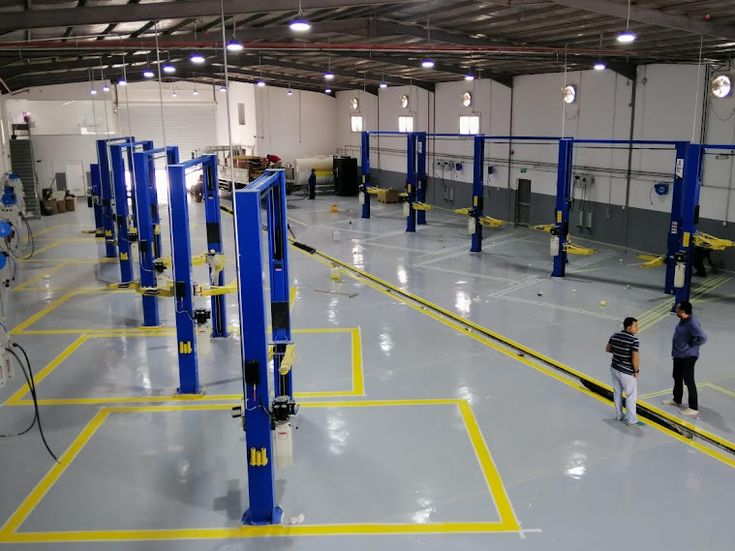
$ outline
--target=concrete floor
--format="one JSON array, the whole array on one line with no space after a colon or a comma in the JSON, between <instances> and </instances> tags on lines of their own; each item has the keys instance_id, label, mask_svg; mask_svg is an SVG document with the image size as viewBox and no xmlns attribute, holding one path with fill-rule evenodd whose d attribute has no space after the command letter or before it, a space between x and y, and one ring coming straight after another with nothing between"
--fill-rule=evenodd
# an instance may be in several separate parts
<instances>
[{"instance_id":1,"label":"concrete floor","mask_svg":"<svg viewBox=\"0 0 735 551\"><path fill-rule=\"evenodd\" d=\"M40 250L34 260L22 264L15 287L3 296L8 325L29 352L37 375L42 418L52 447L69 459L56 468L43 449L37 433L0 441L0 539L8 549L194 550L359 549L617 549L622 545L674 549L732 549L730 523L735 502L735 460L651 426L631 429L613 420L612 408L570 382L524 361L346 275L341 283L330 282L329 267L291 248L290 269L296 291L292 317L297 353L294 383L304 407L297 419L294 466L277 472L278 499L288 524L268 532L236 528L247 501L244 435L228 411L241 389L236 298L228 298L228 315L235 334L228 340L201 343L200 370L207 398L194 404L171 400L178 381L171 300L160 299L163 327L158 333L141 333L141 299L133 293L102 291L104 283L119 281L115 263L98 263L100 245L79 231L90 226L90 213L80 202L78 211L45 219L35 224ZM320 197L315 201L292 198L289 214L298 239L606 382L609 362L603 345L625 315L635 315L643 322L640 391L656 404L670 387L669 345L674 323L660 289L663 271L639 269L636 255L601 245L597 255L572 259L569 278L550 280L547 236L521 229L488 230L482 255L470 255L464 219L441 212L429 212L430 225L406 235L399 205L375 205L372 220L360 220L356 199ZM697 369L701 390L701 416L694 424L735 441L735 378L728 360L735 323L732 273L699 281L694 305L710 338ZM27 424L33 414L17 380L0 391L0 433L13 432ZM204 248L201 205L191 204L195 253ZM233 255L231 218L224 214L225 253ZM230 262L226 279L235 275Z\"/></svg>"}]
</instances>

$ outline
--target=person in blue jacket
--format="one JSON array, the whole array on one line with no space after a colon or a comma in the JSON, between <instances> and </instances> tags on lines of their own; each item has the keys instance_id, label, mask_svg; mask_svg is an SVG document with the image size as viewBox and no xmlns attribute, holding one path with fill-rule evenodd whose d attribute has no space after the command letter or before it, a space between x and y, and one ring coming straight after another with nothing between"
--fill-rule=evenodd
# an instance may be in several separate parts
<instances>
[{"instance_id":1,"label":"person in blue jacket","mask_svg":"<svg viewBox=\"0 0 735 551\"><path fill-rule=\"evenodd\" d=\"M312 168L311 173L308 179L308 188L309 194L308 199L312 200L315 199L315 195L316 185L317 179L315 169Z\"/></svg>"},{"instance_id":2,"label":"person in blue jacket","mask_svg":"<svg viewBox=\"0 0 735 551\"><path fill-rule=\"evenodd\" d=\"M683 395L683 384L686 384L688 391L688 407L680 412L685 416L698 416L698 401L697 390L694 378L694 369L699 356L701 346L707 341L707 337L703 330L699 320L692 315L693 309L692 304L688 301L683 301L677 306L676 313L680 320L675 329L672 342L673 373L674 383L673 400L664 400L662 404L681 406Z\"/></svg>"}]
</instances>

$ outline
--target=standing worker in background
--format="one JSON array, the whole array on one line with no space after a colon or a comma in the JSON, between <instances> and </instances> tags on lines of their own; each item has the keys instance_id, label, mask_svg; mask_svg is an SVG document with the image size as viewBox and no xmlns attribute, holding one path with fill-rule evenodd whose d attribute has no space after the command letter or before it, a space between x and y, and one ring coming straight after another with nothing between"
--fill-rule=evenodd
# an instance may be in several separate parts
<instances>
[{"instance_id":1,"label":"standing worker in background","mask_svg":"<svg viewBox=\"0 0 735 551\"><path fill-rule=\"evenodd\" d=\"M662 404L681 406L683 395L683 382L687 386L689 407L681 411L682 415L693 416L698 415L698 400L696 384L694 378L694 368L699 356L699 348L708 340L698 319L692 317L693 307L689 301L681 301L676 310L676 315L680 320L675 329L673 337L672 348L674 386L673 391L673 400L664 400Z\"/></svg>"},{"instance_id":2,"label":"standing worker in background","mask_svg":"<svg viewBox=\"0 0 735 551\"><path fill-rule=\"evenodd\" d=\"M308 199L312 200L315 199L316 183L316 172L314 168L312 168L311 173L308 179L308 185L309 195Z\"/></svg>"},{"instance_id":3,"label":"standing worker in background","mask_svg":"<svg viewBox=\"0 0 735 551\"><path fill-rule=\"evenodd\" d=\"M626 317L623 323L623 330L611 335L605 351L612 354L611 372L614 392L614 400L617 420L625 420L628 426L642 426L643 422L638 422L636 412L637 386L637 379L639 371L639 339L635 336L638 331L638 321L632 317ZM622 406L622 392L626 393L626 416L623 415Z\"/></svg>"}]
</instances>

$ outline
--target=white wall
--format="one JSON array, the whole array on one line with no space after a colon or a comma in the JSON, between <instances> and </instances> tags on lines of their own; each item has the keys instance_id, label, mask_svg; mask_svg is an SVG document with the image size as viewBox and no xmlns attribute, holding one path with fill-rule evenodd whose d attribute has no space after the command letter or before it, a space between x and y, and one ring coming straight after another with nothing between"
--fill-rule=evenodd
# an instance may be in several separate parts
<instances>
[{"instance_id":1,"label":"white wall","mask_svg":"<svg viewBox=\"0 0 735 551\"><path fill-rule=\"evenodd\" d=\"M255 148L257 131L255 96L255 90L256 86L250 83L230 82L229 86L230 114L230 131L233 144ZM219 93L215 99L217 103L216 113L217 145L224 145L229 144L227 103L224 93ZM243 104L245 118L243 126L239 122L238 111L238 104Z\"/></svg>"},{"instance_id":2,"label":"white wall","mask_svg":"<svg viewBox=\"0 0 735 551\"><path fill-rule=\"evenodd\" d=\"M335 154L337 149L337 118L336 99L323 93L294 90L290 97L285 88L267 86L262 88L256 87L255 94L257 132L257 154L263 156L271 153L276 154L288 162L298 158Z\"/></svg>"},{"instance_id":3,"label":"white wall","mask_svg":"<svg viewBox=\"0 0 735 551\"><path fill-rule=\"evenodd\" d=\"M336 120L337 146L341 153L360 159L361 133L351 132L351 116L363 116L363 131L379 130L378 119L378 96L362 90L337 91L336 98L336 106L337 112ZM358 109L354 111L351 107L352 98L358 98Z\"/></svg>"}]
</instances>

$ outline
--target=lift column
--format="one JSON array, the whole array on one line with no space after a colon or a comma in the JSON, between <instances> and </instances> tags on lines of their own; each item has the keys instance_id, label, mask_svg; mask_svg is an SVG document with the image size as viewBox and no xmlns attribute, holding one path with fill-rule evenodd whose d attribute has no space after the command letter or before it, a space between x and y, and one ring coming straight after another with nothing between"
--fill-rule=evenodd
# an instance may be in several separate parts
<instances>
[{"instance_id":1,"label":"lift column","mask_svg":"<svg viewBox=\"0 0 735 551\"><path fill-rule=\"evenodd\" d=\"M105 256L109 258L113 258L117 257L117 250L115 238L115 220L112 208L112 201L113 193L111 183L109 158L108 153L108 140L97 140L97 145L98 165L100 177L100 193L102 204L102 214L106 251Z\"/></svg>"},{"instance_id":2,"label":"lift column","mask_svg":"<svg viewBox=\"0 0 735 551\"><path fill-rule=\"evenodd\" d=\"M130 283L134 278L133 262L131 256L132 243L129 231L128 220L130 213L128 206L128 196L125 166L122 154L128 154L130 173L134 175L132 159L132 152L136 146L142 146L142 150L150 150L154 146L152 141L135 142L131 141L127 143L110 145L109 152L112 170L112 179L115 202L115 214L121 276L121 283Z\"/></svg>"},{"instance_id":3,"label":"lift column","mask_svg":"<svg viewBox=\"0 0 735 551\"><path fill-rule=\"evenodd\" d=\"M474 151L473 158L473 177L472 200L472 208L469 221L471 233L471 252L481 252L482 248L483 230L480 219L484 214L484 175L483 171L484 163L485 135L476 135L474 138L473 147Z\"/></svg>"},{"instance_id":4,"label":"lift column","mask_svg":"<svg viewBox=\"0 0 735 551\"><path fill-rule=\"evenodd\" d=\"M684 277L682 282L675 274L674 284L675 305L690 298L694 241L694 237L699 219L699 199L701 183L701 173L705 146L701 144L687 144L684 162L684 178L682 208L681 236L679 253L676 257L676 263L684 262L684 265L679 268L684 270Z\"/></svg>"},{"instance_id":5,"label":"lift column","mask_svg":"<svg viewBox=\"0 0 735 551\"><path fill-rule=\"evenodd\" d=\"M416 133L410 132L407 135L407 172L406 183L407 201L404 205L404 213L407 218L406 232L416 232L416 211L413 207L413 204L416 200Z\"/></svg>"},{"instance_id":6,"label":"lift column","mask_svg":"<svg viewBox=\"0 0 735 551\"><path fill-rule=\"evenodd\" d=\"M268 237L268 262L270 271L272 332L275 348L274 354L275 396L280 405L279 397L292 395L290 373L287 381L279 380L280 354L290 336L290 324L288 312L289 281L288 276L285 183L283 170L270 170L245 188L234 193L234 214L236 253L237 257L240 323L242 338L242 365L245 408L243 412L247 451L249 508L242 517L243 524L279 524L283 513L275 501L274 462L272 432L277 424L295 413L293 401L284 411L280 408L271 408L269 390L267 311L263 272L265 256L261 244L262 211L261 202L265 195Z\"/></svg>"},{"instance_id":7,"label":"lift column","mask_svg":"<svg viewBox=\"0 0 735 551\"><path fill-rule=\"evenodd\" d=\"M99 164L90 164L90 183L89 190L91 205L93 209L95 224L95 237L104 237L105 233L103 225L102 201L101 196L101 186Z\"/></svg>"},{"instance_id":8,"label":"lift column","mask_svg":"<svg viewBox=\"0 0 735 551\"><path fill-rule=\"evenodd\" d=\"M362 175L361 180L359 200L362 206L362 212L361 217L364 219L370 219L370 194L367 192L370 185L370 158L369 141L370 137L368 131L363 131L361 135L361 167Z\"/></svg>"},{"instance_id":9,"label":"lift column","mask_svg":"<svg viewBox=\"0 0 735 551\"><path fill-rule=\"evenodd\" d=\"M417 145L416 150L417 157L416 200L421 203L425 203L426 199L427 177L427 132L418 132L416 135L416 141ZM426 224L426 210L419 210L417 213L417 224L422 225Z\"/></svg>"},{"instance_id":10,"label":"lift column","mask_svg":"<svg viewBox=\"0 0 735 551\"><path fill-rule=\"evenodd\" d=\"M561 138L559 142L557 185L555 216L554 226L551 231L551 244L550 249L553 256L553 277L564 277L567 260L566 246L569 233L569 213L571 201L571 192L573 161L573 139L567 138Z\"/></svg>"},{"instance_id":11,"label":"lift column","mask_svg":"<svg viewBox=\"0 0 735 551\"><path fill-rule=\"evenodd\" d=\"M674 280L677 261L676 258L680 251L681 242L684 193L684 173L685 159L688 142L681 142L676 144L675 149L676 158L674 176L672 190L672 202L669 231L667 241L665 289L666 294L675 294Z\"/></svg>"},{"instance_id":12,"label":"lift column","mask_svg":"<svg viewBox=\"0 0 735 551\"><path fill-rule=\"evenodd\" d=\"M157 288L157 276L153 261L161 255L160 219L156 189L155 164L155 155L165 152L163 148L159 148L143 152L134 152L135 192L135 199L138 206L137 215L139 260L140 266L140 280L141 288ZM159 326L158 296L144 294L142 298L144 322L143 326ZM178 164L178 147L166 147L167 164Z\"/></svg>"},{"instance_id":13,"label":"lift column","mask_svg":"<svg viewBox=\"0 0 735 551\"><path fill-rule=\"evenodd\" d=\"M205 155L200 157L204 181L204 199L207 245L209 253L223 254L222 243L221 216L216 155ZM226 301L224 295L213 295L211 299L212 338L227 337ZM221 270L216 280L212 280L213 285L225 286L225 277L224 270ZM210 278L212 274L210 265Z\"/></svg>"}]
</instances>

